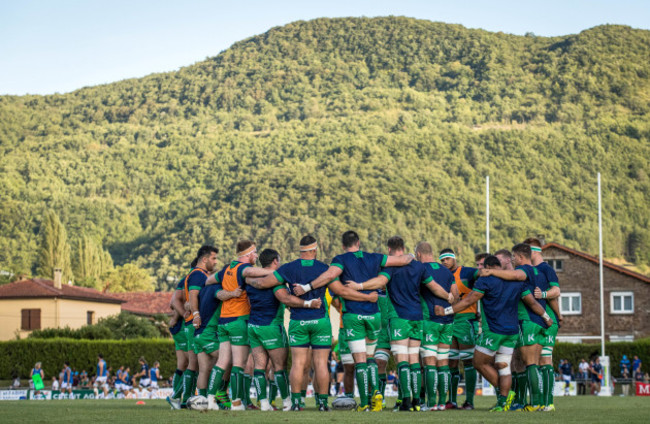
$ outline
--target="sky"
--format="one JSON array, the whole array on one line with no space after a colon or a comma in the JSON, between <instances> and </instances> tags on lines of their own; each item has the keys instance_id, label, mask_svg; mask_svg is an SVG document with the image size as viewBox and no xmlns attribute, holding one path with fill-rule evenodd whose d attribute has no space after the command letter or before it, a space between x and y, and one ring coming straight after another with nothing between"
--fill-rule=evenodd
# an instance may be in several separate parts
<instances>
[{"instance_id":1,"label":"sky","mask_svg":"<svg viewBox=\"0 0 650 424\"><path fill-rule=\"evenodd\" d=\"M601 24L621 24L643 29L650 29L650 0L521 0L517 1L495 0L363 0L276 0L250 1L162 0L0 0L0 95L49 94L69 92L84 87L144 76L152 73L173 71L216 55L238 41L297 20L307 20L324 17L347 17L404 16L520 35L531 32L539 36L569 35Z\"/></svg>"}]
</instances>

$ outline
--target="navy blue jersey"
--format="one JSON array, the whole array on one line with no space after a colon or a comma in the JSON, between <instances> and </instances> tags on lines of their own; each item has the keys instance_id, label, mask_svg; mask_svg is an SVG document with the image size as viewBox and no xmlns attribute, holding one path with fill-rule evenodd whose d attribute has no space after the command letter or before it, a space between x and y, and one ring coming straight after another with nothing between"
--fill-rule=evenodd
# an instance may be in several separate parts
<instances>
[{"instance_id":1,"label":"navy blue jersey","mask_svg":"<svg viewBox=\"0 0 650 424\"><path fill-rule=\"evenodd\" d=\"M386 262L388 257L382 254L362 252L361 250L354 252L349 252L335 257L330 265L342 268L342 275L339 277L342 282L349 281L354 281L358 283L364 282L377 276ZM365 315L370 315L378 313L379 309L377 303L369 302L364 302L341 299L343 307L342 309L343 313L351 313ZM369 294L374 290L363 290L362 293Z\"/></svg>"},{"instance_id":2,"label":"navy blue jersey","mask_svg":"<svg viewBox=\"0 0 650 424\"><path fill-rule=\"evenodd\" d=\"M141 372L143 372L143 377L141 378L149 378L149 367L147 363L145 363L141 365L140 373Z\"/></svg>"},{"instance_id":3,"label":"navy blue jersey","mask_svg":"<svg viewBox=\"0 0 650 424\"><path fill-rule=\"evenodd\" d=\"M174 326L170 327L169 330L172 336L178 334L183 328L183 324L184 322L182 318L179 318Z\"/></svg>"},{"instance_id":4,"label":"navy blue jersey","mask_svg":"<svg viewBox=\"0 0 650 424\"><path fill-rule=\"evenodd\" d=\"M188 289L189 291L194 290L200 290L204 287L208 277L207 273L201 272L194 272L190 274L187 283Z\"/></svg>"},{"instance_id":5,"label":"navy blue jersey","mask_svg":"<svg viewBox=\"0 0 650 424\"><path fill-rule=\"evenodd\" d=\"M539 272L536 268L531 265L521 265L516 267L517 270L525 271L527 278L524 283L525 287L530 293L534 293L535 288L539 287L542 291L546 291L549 287L549 285L545 275ZM548 328L542 317L536 314L526 305L522 302L519 303L519 320L525 320L533 322L544 328ZM543 309L546 310L546 299L536 299Z\"/></svg>"},{"instance_id":6,"label":"navy blue jersey","mask_svg":"<svg viewBox=\"0 0 650 424\"><path fill-rule=\"evenodd\" d=\"M474 285L473 291L482 293L484 297L480 300L482 315L481 314L482 328L493 333L505 335L514 335L519 333L519 321L518 316L520 299L530 293L522 282L504 281L494 276L488 276L477 279Z\"/></svg>"},{"instance_id":7,"label":"navy blue jersey","mask_svg":"<svg viewBox=\"0 0 650 424\"><path fill-rule=\"evenodd\" d=\"M440 298L431 292L429 288L424 285L420 286L421 304L421 308L423 309L424 319L443 324L449 324L453 323L454 315L440 316L436 316L434 310L436 305L446 307L451 306L447 300ZM441 263L434 262L424 264L428 275L447 292L451 291L453 285L456 284L453 273Z\"/></svg>"},{"instance_id":8,"label":"navy blue jersey","mask_svg":"<svg viewBox=\"0 0 650 424\"><path fill-rule=\"evenodd\" d=\"M544 275L547 281L548 286L547 290L554 286L559 287L558 277L554 269L546 262L543 262L534 267L540 272L540 273ZM554 322L559 325L559 321L556 316L555 312L549 307L547 302L546 311ZM541 286L540 289L545 290L541 288Z\"/></svg>"},{"instance_id":9,"label":"navy blue jersey","mask_svg":"<svg viewBox=\"0 0 650 424\"><path fill-rule=\"evenodd\" d=\"M249 319L249 324L264 326L269 325L275 321L280 324L283 324L284 306L275 296L275 291L286 288L283 286L277 286L272 288L259 290L252 286L247 285L247 292L251 308Z\"/></svg>"},{"instance_id":10,"label":"navy blue jersey","mask_svg":"<svg viewBox=\"0 0 650 424\"><path fill-rule=\"evenodd\" d=\"M308 284L314 280L329 268L326 264L317 260L306 260L298 259L281 266L274 274L278 281L288 284L289 293L295 295L293 292L293 284ZM291 313L290 318L293 320L310 320L319 319L328 316L328 303L325 298L325 294L327 290L327 285L310 291L300 296L301 299L310 300L320 298L322 302L320 309L296 308L291 308Z\"/></svg>"},{"instance_id":11,"label":"navy blue jersey","mask_svg":"<svg viewBox=\"0 0 650 424\"><path fill-rule=\"evenodd\" d=\"M379 273L385 275L390 279L387 285L388 303L388 318L398 317L406 320L419 321L423 320L423 316L420 298L420 285L432 281L432 277L427 272L424 265L420 262L416 261L412 261L408 265L400 267L391 267L385 268Z\"/></svg>"},{"instance_id":12,"label":"navy blue jersey","mask_svg":"<svg viewBox=\"0 0 650 424\"><path fill-rule=\"evenodd\" d=\"M568 361L564 363L559 367L562 374L565 375L571 376L572 374L571 363L569 363Z\"/></svg>"},{"instance_id":13,"label":"navy blue jersey","mask_svg":"<svg viewBox=\"0 0 650 424\"><path fill-rule=\"evenodd\" d=\"M216 296L219 291L221 291L221 284L206 285L199 291L199 312L201 319L201 324L194 332L195 336L201 334L208 326L216 331L216 328L218 323L221 301Z\"/></svg>"}]
</instances>

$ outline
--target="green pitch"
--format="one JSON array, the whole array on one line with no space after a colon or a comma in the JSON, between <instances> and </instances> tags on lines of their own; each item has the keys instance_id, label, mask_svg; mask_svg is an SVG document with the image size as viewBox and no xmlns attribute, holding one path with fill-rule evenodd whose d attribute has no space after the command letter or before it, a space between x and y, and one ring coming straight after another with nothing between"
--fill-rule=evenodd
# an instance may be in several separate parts
<instances>
[{"instance_id":1,"label":"green pitch","mask_svg":"<svg viewBox=\"0 0 650 424\"><path fill-rule=\"evenodd\" d=\"M368 422L405 423L411 424L417 422L457 423L510 422L518 424L548 422L610 423L615 422L625 424L650 421L650 397L555 397L557 411L552 413L526 413L520 412L490 413L486 410L494 404L495 398L476 396L477 409L473 411L449 411L412 413L408 412L394 413L390 409L379 413L363 413L336 411L325 413L316 411L312 400L308 398L307 409L301 412L273 412L263 413L259 411L235 412L220 411L202 412L182 410L172 412L164 400L146 400L146 405L136 405L136 400L62 400L40 401L0 401L0 423L99 423L175 423L190 422L194 423L253 422L273 423L277 422L316 423L324 424L330 422L355 424ZM393 405L394 399L388 399L388 405Z\"/></svg>"}]
</instances>

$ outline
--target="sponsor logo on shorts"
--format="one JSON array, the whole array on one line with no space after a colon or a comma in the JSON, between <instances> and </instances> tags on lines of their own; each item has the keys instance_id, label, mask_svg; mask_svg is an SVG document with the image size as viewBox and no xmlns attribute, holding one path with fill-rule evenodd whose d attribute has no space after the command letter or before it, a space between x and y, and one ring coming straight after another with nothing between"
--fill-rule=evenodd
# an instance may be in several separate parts
<instances>
[{"instance_id":1,"label":"sponsor logo on shorts","mask_svg":"<svg viewBox=\"0 0 650 424\"><path fill-rule=\"evenodd\" d=\"M309 325L313 325L318 324L318 320L309 320L305 321L301 320L300 323L301 326Z\"/></svg>"},{"instance_id":2,"label":"sponsor logo on shorts","mask_svg":"<svg viewBox=\"0 0 650 424\"><path fill-rule=\"evenodd\" d=\"M371 320L369 321L375 320L375 316L359 315L357 315L357 319L361 321L362 320Z\"/></svg>"}]
</instances>

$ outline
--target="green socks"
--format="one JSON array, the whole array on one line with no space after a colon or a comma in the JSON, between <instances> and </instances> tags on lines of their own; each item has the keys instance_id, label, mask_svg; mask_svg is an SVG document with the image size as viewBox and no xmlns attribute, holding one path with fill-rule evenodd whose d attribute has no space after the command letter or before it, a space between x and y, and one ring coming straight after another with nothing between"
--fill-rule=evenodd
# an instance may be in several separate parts
<instances>
[{"instance_id":1,"label":"green socks","mask_svg":"<svg viewBox=\"0 0 650 424\"><path fill-rule=\"evenodd\" d=\"M265 370L255 369L253 378L254 380L255 386L257 393L257 400L260 401L267 398L267 382L265 372Z\"/></svg>"},{"instance_id":2,"label":"green socks","mask_svg":"<svg viewBox=\"0 0 650 424\"><path fill-rule=\"evenodd\" d=\"M546 406L553 404L554 377L554 371L552 365L545 365L541 367L542 376L544 380L543 389L544 387L543 395L544 395L543 399L542 404Z\"/></svg>"},{"instance_id":3,"label":"green socks","mask_svg":"<svg viewBox=\"0 0 650 424\"><path fill-rule=\"evenodd\" d=\"M316 397L317 406L321 406L322 405L326 407L328 406L328 395L326 394L318 394Z\"/></svg>"},{"instance_id":4,"label":"green socks","mask_svg":"<svg viewBox=\"0 0 650 424\"><path fill-rule=\"evenodd\" d=\"M421 389L422 385L422 378L421 367L419 363L410 365L411 381L411 385L412 397L414 401L418 401L420 398Z\"/></svg>"},{"instance_id":5,"label":"green socks","mask_svg":"<svg viewBox=\"0 0 650 424\"><path fill-rule=\"evenodd\" d=\"M279 391L278 390L278 386L276 382L274 376L273 380L268 380L269 386L269 401L272 402L276 399Z\"/></svg>"},{"instance_id":6,"label":"green socks","mask_svg":"<svg viewBox=\"0 0 650 424\"><path fill-rule=\"evenodd\" d=\"M522 405L527 405L527 398L528 380L526 371L521 373L516 373L514 376L517 382L516 386L517 388L516 392L515 403Z\"/></svg>"},{"instance_id":7,"label":"green socks","mask_svg":"<svg viewBox=\"0 0 650 424\"><path fill-rule=\"evenodd\" d=\"M399 385L401 393L401 399L404 400L408 399L412 399L411 379L410 366L408 362L404 361L398 364L398 371Z\"/></svg>"},{"instance_id":8,"label":"green socks","mask_svg":"<svg viewBox=\"0 0 650 424\"><path fill-rule=\"evenodd\" d=\"M542 404L542 399L543 381L538 365L530 365L526 368L528 380L530 386L531 398L531 404L534 406L538 406Z\"/></svg>"},{"instance_id":9,"label":"green socks","mask_svg":"<svg viewBox=\"0 0 650 424\"><path fill-rule=\"evenodd\" d=\"M198 392L200 396L208 397L207 396L208 392L207 388L203 388L205 389L198 389Z\"/></svg>"},{"instance_id":10,"label":"green socks","mask_svg":"<svg viewBox=\"0 0 650 424\"><path fill-rule=\"evenodd\" d=\"M378 373L379 381L379 390L382 395L382 397L385 397L385 391L387 383L387 375L384 373L380 373L379 375Z\"/></svg>"},{"instance_id":11,"label":"green socks","mask_svg":"<svg viewBox=\"0 0 650 424\"><path fill-rule=\"evenodd\" d=\"M374 395L374 391L379 389L378 376L378 367L374 358L368 358L367 361L369 385L369 392L370 396Z\"/></svg>"},{"instance_id":12,"label":"green socks","mask_svg":"<svg viewBox=\"0 0 650 424\"><path fill-rule=\"evenodd\" d=\"M244 401L243 395L244 391L244 375L243 368L233 366L231 373L231 382L232 400L239 400Z\"/></svg>"},{"instance_id":13,"label":"green socks","mask_svg":"<svg viewBox=\"0 0 650 424\"><path fill-rule=\"evenodd\" d=\"M369 406L368 395L368 371L366 363L356 363L355 366L355 373L360 399L360 406Z\"/></svg>"},{"instance_id":14,"label":"green socks","mask_svg":"<svg viewBox=\"0 0 650 424\"><path fill-rule=\"evenodd\" d=\"M243 377L243 391L242 395L243 395L242 399L243 399L245 404L248 405L252 404L252 402L250 396L250 390L252 383L252 376L248 374L244 373Z\"/></svg>"},{"instance_id":15,"label":"green socks","mask_svg":"<svg viewBox=\"0 0 650 424\"><path fill-rule=\"evenodd\" d=\"M450 384L449 391L450 392L449 397L449 401L457 405L457 392L458 386L460 382L460 377L459 368L455 367L450 370L450 382L447 384ZM445 395L446 397L446 392Z\"/></svg>"},{"instance_id":16,"label":"green socks","mask_svg":"<svg viewBox=\"0 0 650 424\"><path fill-rule=\"evenodd\" d=\"M224 370L216 366L214 366L212 370L209 378L208 387L208 394L215 395L218 390L220 390L223 383Z\"/></svg>"},{"instance_id":17,"label":"green socks","mask_svg":"<svg viewBox=\"0 0 650 424\"><path fill-rule=\"evenodd\" d=\"M282 371L275 372L274 377L282 399L286 399L289 395L289 388L287 374L285 370L280 370Z\"/></svg>"},{"instance_id":18,"label":"green socks","mask_svg":"<svg viewBox=\"0 0 650 424\"><path fill-rule=\"evenodd\" d=\"M438 380L438 376L437 367L428 365L425 368L425 378L426 388L427 402L427 406L432 407L436 405L436 399Z\"/></svg>"},{"instance_id":19,"label":"green socks","mask_svg":"<svg viewBox=\"0 0 650 424\"><path fill-rule=\"evenodd\" d=\"M301 407L301 394L300 392L294 393L295 392L291 392L291 399L292 405L297 407Z\"/></svg>"},{"instance_id":20,"label":"green socks","mask_svg":"<svg viewBox=\"0 0 650 424\"><path fill-rule=\"evenodd\" d=\"M183 394L181 400L182 403L186 403L189 398L194 394L193 389L196 379L196 372L188 369L183 373L182 380Z\"/></svg>"},{"instance_id":21,"label":"green socks","mask_svg":"<svg viewBox=\"0 0 650 424\"><path fill-rule=\"evenodd\" d=\"M438 367L438 404L443 405L446 403L447 393L450 389L450 383L453 379L452 373L448 366ZM450 393L450 395L450 401L452 398Z\"/></svg>"},{"instance_id":22,"label":"green socks","mask_svg":"<svg viewBox=\"0 0 650 424\"><path fill-rule=\"evenodd\" d=\"M183 371L179 369L176 369L175 373L174 373L172 382L173 392L171 398L175 399L179 399L182 395L183 383Z\"/></svg>"},{"instance_id":23,"label":"green socks","mask_svg":"<svg viewBox=\"0 0 650 424\"><path fill-rule=\"evenodd\" d=\"M474 396L476 387L477 379L477 373L476 369L472 366L465 366L464 370L465 374L466 388L466 401L473 405L474 403Z\"/></svg>"}]
</instances>

